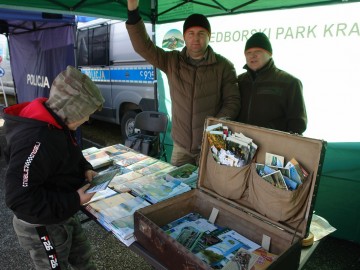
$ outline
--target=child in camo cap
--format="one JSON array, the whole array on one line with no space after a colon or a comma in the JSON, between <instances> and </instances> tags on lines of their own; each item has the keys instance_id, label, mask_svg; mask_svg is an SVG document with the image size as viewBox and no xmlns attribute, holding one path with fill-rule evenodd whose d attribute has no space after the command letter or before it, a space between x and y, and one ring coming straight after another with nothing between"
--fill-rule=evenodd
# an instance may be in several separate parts
<instances>
[{"instance_id":1,"label":"child in camo cap","mask_svg":"<svg viewBox=\"0 0 360 270\"><path fill-rule=\"evenodd\" d=\"M78 121L90 115L96 111L101 109L103 104L104 100L97 86L92 82L90 78L72 66L68 66L66 70L62 72L56 77L51 86L49 99L46 101L46 105L60 117L66 124Z\"/></svg>"},{"instance_id":2,"label":"child in camo cap","mask_svg":"<svg viewBox=\"0 0 360 270\"><path fill-rule=\"evenodd\" d=\"M91 248L76 214L84 203L88 202L95 193L84 193L89 185L86 181L91 181L96 172L82 154L82 150L75 140L75 129L87 120L91 114L102 108L104 101L98 88L89 78L74 67L68 66L66 70L60 73L55 79L51 87L49 98L38 98L30 102L18 104L8 107L4 111L6 147L4 152L8 167L5 178L6 205L14 212L13 225L21 246L29 252L35 265L36 269L68 269L69 264L76 269L97 269L91 258Z\"/></svg>"}]
</instances>

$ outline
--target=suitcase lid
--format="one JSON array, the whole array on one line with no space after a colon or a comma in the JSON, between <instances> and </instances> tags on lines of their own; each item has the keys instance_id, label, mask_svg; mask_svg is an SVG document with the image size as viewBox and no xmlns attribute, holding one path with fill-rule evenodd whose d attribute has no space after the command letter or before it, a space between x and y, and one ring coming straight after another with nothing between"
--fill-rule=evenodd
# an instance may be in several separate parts
<instances>
[{"instance_id":1,"label":"suitcase lid","mask_svg":"<svg viewBox=\"0 0 360 270\"><path fill-rule=\"evenodd\" d=\"M288 133L231 121L208 117L205 122L199 165L199 176L197 186L200 190L227 202L228 204L279 228L304 238L308 235L317 192L318 185L325 153L326 145L325 141ZM251 138L258 147L255 157L250 165L240 168L217 164L212 155L207 135L206 127L220 123L232 132L242 133L246 136ZM273 186L256 174L255 163L265 164L265 153L271 153L285 157L284 165L294 157L309 174L300 186L294 191L280 189Z\"/></svg>"}]
</instances>

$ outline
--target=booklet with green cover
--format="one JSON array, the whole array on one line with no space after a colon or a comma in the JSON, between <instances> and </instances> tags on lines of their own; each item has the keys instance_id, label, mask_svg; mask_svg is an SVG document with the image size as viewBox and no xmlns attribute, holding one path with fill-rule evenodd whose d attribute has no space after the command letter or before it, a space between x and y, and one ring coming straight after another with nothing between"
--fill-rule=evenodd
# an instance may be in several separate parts
<instances>
[{"instance_id":1,"label":"booklet with green cover","mask_svg":"<svg viewBox=\"0 0 360 270\"><path fill-rule=\"evenodd\" d=\"M84 192L88 193L91 193L99 191L106 189L109 184L118 172L118 170L112 170L108 171L103 172L105 173L100 173L94 177L92 181L90 183L90 187Z\"/></svg>"}]
</instances>

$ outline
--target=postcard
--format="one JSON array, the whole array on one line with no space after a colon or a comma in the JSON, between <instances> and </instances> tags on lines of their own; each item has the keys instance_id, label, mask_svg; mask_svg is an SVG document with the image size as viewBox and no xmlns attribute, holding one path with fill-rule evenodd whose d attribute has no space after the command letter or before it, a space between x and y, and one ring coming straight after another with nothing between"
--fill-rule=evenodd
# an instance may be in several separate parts
<instances>
[{"instance_id":1,"label":"postcard","mask_svg":"<svg viewBox=\"0 0 360 270\"><path fill-rule=\"evenodd\" d=\"M256 163L256 172L257 172L259 176L263 177L264 176L272 173L276 171L275 167L269 166L264 164L258 163Z\"/></svg>"},{"instance_id":2,"label":"postcard","mask_svg":"<svg viewBox=\"0 0 360 270\"><path fill-rule=\"evenodd\" d=\"M265 164L271 166L280 167L284 167L284 157L282 156L270 153L266 153L265 156Z\"/></svg>"},{"instance_id":3,"label":"postcard","mask_svg":"<svg viewBox=\"0 0 360 270\"><path fill-rule=\"evenodd\" d=\"M273 186L277 187L281 189L288 190L287 186L283 177L280 171L276 171L272 173L264 176L262 178L273 185Z\"/></svg>"}]
</instances>

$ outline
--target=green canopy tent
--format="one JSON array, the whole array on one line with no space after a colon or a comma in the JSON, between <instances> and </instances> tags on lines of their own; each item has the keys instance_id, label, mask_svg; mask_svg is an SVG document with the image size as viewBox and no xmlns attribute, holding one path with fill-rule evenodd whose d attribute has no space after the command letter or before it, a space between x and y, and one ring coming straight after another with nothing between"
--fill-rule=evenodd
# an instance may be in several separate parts
<instances>
[{"instance_id":1,"label":"green canopy tent","mask_svg":"<svg viewBox=\"0 0 360 270\"><path fill-rule=\"evenodd\" d=\"M288 0L284 1L264 0L141 0L140 11L144 19L156 23L163 23L183 20L187 17L189 13L201 13L207 16L218 16L251 12L280 9L294 8L334 4L354 2L359 2L352 0ZM53 0L19 0L15 1L11 0L0 0L0 7L5 8L30 10L66 14L71 14L100 17L104 18L123 19L127 17L126 0Z\"/></svg>"},{"instance_id":2,"label":"green canopy tent","mask_svg":"<svg viewBox=\"0 0 360 270\"><path fill-rule=\"evenodd\" d=\"M360 152L360 141L351 143L329 143L322 172L319 191L316 202L316 213L326 218L337 230L334 234L335 236L360 243L360 212L356 209L360 208L359 194L360 190L360 165L358 157ZM183 21L190 13L201 13L209 17L263 11L342 4L346 4L354 2L360 2L360 0L288 0L284 1L276 0L141 0L140 12L144 20L157 24L162 24L170 22ZM40 11L52 13L81 15L117 19L123 19L127 17L127 0L121 0L22 0L0 0L0 8Z\"/></svg>"}]
</instances>

